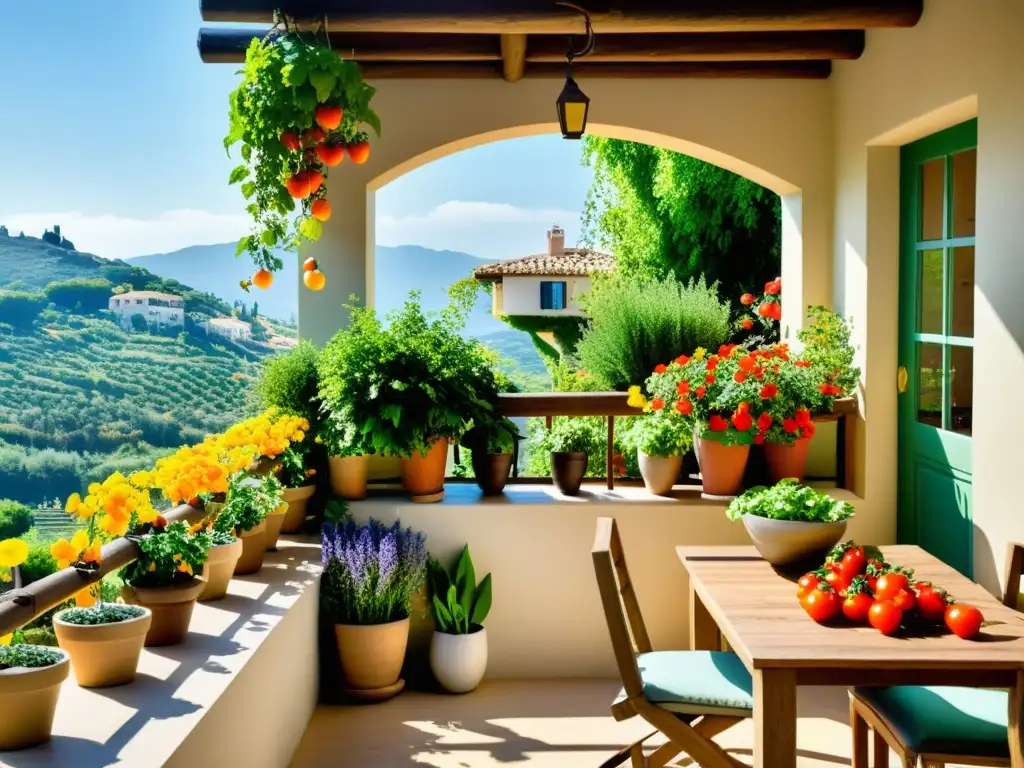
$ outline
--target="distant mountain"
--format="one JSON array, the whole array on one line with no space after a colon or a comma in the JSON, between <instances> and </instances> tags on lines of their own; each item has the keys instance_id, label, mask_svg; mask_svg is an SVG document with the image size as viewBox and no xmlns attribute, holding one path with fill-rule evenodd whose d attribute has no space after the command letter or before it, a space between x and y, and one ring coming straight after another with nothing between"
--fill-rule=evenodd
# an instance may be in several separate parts
<instances>
[{"instance_id":1,"label":"distant mountain","mask_svg":"<svg viewBox=\"0 0 1024 768\"><path fill-rule=\"evenodd\" d=\"M0 288L12 287L25 290L39 290L51 282L81 277L97 277L102 267L113 263L93 255L65 249L32 237L0 236Z\"/></svg>"}]
</instances>

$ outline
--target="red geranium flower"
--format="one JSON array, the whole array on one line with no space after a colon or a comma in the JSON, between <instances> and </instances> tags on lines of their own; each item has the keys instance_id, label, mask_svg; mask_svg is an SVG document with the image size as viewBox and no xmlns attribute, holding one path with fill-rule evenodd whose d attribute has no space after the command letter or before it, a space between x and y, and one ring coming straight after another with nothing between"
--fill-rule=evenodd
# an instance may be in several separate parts
<instances>
[{"instance_id":1,"label":"red geranium flower","mask_svg":"<svg viewBox=\"0 0 1024 768\"><path fill-rule=\"evenodd\" d=\"M789 418L783 419L783 428L785 432L790 433L795 433L799 431L799 427L795 419Z\"/></svg>"},{"instance_id":2,"label":"red geranium flower","mask_svg":"<svg viewBox=\"0 0 1024 768\"><path fill-rule=\"evenodd\" d=\"M740 369L749 374L755 366L756 360L753 354L751 354L739 359L738 362Z\"/></svg>"},{"instance_id":3,"label":"red geranium flower","mask_svg":"<svg viewBox=\"0 0 1024 768\"><path fill-rule=\"evenodd\" d=\"M794 362L795 366L803 368L811 368L811 363L807 361L802 360L798 360Z\"/></svg>"},{"instance_id":4,"label":"red geranium flower","mask_svg":"<svg viewBox=\"0 0 1024 768\"><path fill-rule=\"evenodd\" d=\"M653 398L650 402L651 408L655 411L659 411L664 408L665 403L663 399L659 398Z\"/></svg>"},{"instance_id":5,"label":"red geranium flower","mask_svg":"<svg viewBox=\"0 0 1024 768\"><path fill-rule=\"evenodd\" d=\"M756 299L754 295L749 293L745 293L740 296L740 301L742 305L748 306L754 303Z\"/></svg>"},{"instance_id":6,"label":"red geranium flower","mask_svg":"<svg viewBox=\"0 0 1024 768\"><path fill-rule=\"evenodd\" d=\"M689 357L684 354L677 357L674 361L678 365L682 366L686 365L689 361Z\"/></svg>"},{"instance_id":7,"label":"red geranium flower","mask_svg":"<svg viewBox=\"0 0 1024 768\"><path fill-rule=\"evenodd\" d=\"M765 435L762 433L760 433L754 436L754 443L758 445L764 444L765 440Z\"/></svg>"},{"instance_id":8,"label":"red geranium flower","mask_svg":"<svg viewBox=\"0 0 1024 768\"><path fill-rule=\"evenodd\" d=\"M676 402L675 407L678 413L685 416L692 413L693 407L689 399L683 398Z\"/></svg>"},{"instance_id":9,"label":"red geranium flower","mask_svg":"<svg viewBox=\"0 0 1024 768\"><path fill-rule=\"evenodd\" d=\"M769 383L761 387L760 394L761 399L769 399L775 397L777 394L777 386L773 383Z\"/></svg>"},{"instance_id":10,"label":"red geranium flower","mask_svg":"<svg viewBox=\"0 0 1024 768\"><path fill-rule=\"evenodd\" d=\"M753 323L752 319L748 318L744 318L741 322L741 327L745 330L749 330L753 327Z\"/></svg>"},{"instance_id":11,"label":"red geranium flower","mask_svg":"<svg viewBox=\"0 0 1024 768\"><path fill-rule=\"evenodd\" d=\"M783 343L775 346L775 352L782 360L789 361L789 351L788 344Z\"/></svg>"},{"instance_id":12,"label":"red geranium flower","mask_svg":"<svg viewBox=\"0 0 1024 768\"><path fill-rule=\"evenodd\" d=\"M757 380L763 380L764 376L764 370L761 368L754 368L753 374Z\"/></svg>"},{"instance_id":13,"label":"red geranium flower","mask_svg":"<svg viewBox=\"0 0 1024 768\"><path fill-rule=\"evenodd\" d=\"M703 398L706 392L706 386L700 386L694 391L698 399Z\"/></svg>"},{"instance_id":14,"label":"red geranium flower","mask_svg":"<svg viewBox=\"0 0 1024 768\"><path fill-rule=\"evenodd\" d=\"M777 295L781 292L781 279L776 277L776 279L765 284L765 293L772 296Z\"/></svg>"},{"instance_id":15,"label":"red geranium flower","mask_svg":"<svg viewBox=\"0 0 1024 768\"><path fill-rule=\"evenodd\" d=\"M716 376L712 373L708 373L705 378L705 380L707 384L711 384L715 382L716 380Z\"/></svg>"},{"instance_id":16,"label":"red geranium flower","mask_svg":"<svg viewBox=\"0 0 1024 768\"><path fill-rule=\"evenodd\" d=\"M663 364L657 364L654 370L654 374L664 374L667 370L667 366Z\"/></svg>"},{"instance_id":17,"label":"red geranium flower","mask_svg":"<svg viewBox=\"0 0 1024 768\"><path fill-rule=\"evenodd\" d=\"M760 431L765 432L770 428L773 422L773 419L771 415L767 413L763 413L758 417L757 424Z\"/></svg>"},{"instance_id":18,"label":"red geranium flower","mask_svg":"<svg viewBox=\"0 0 1024 768\"><path fill-rule=\"evenodd\" d=\"M713 371L717 368L719 361L719 356L713 355L707 358L706 364L706 368L709 372Z\"/></svg>"},{"instance_id":19,"label":"red geranium flower","mask_svg":"<svg viewBox=\"0 0 1024 768\"><path fill-rule=\"evenodd\" d=\"M728 358L732 356L733 351L736 349L737 345L735 344L724 344L720 346L718 353L720 357Z\"/></svg>"},{"instance_id":20,"label":"red geranium flower","mask_svg":"<svg viewBox=\"0 0 1024 768\"><path fill-rule=\"evenodd\" d=\"M689 382L684 380L680 382L677 386L677 393L680 395L688 395L690 391L690 386Z\"/></svg>"},{"instance_id":21,"label":"red geranium flower","mask_svg":"<svg viewBox=\"0 0 1024 768\"><path fill-rule=\"evenodd\" d=\"M797 423L800 427L804 427L811 422L811 416L809 411L805 408L801 408L796 411L795 417Z\"/></svg>"},{"instance_id":22,"label":"red geranium flower","mask_svg":"<svg viewBox=\"0 0 1024 768\"><path fill-rule=\"evenodd\" d=\"M726 431L729 426L728 422L718 414L711 416L708 422L708 426L711 431L719 432Z\"/></svg>"},{"instance_id":23,"label":"red geranium flower","mask_svg":"<svg viewBox=\"0 0 1024 768\"><path fill-rule=\"evenodd\" d=\"M749 431L753 424L753 420L748 410L744 409L739 409L732 415L731 420L733 425L737 430L742 432Z\"/></svg>"},{"instance_id":24,"label":"red geranium flower","mask_svg":"<svg viewBox=\"0 0 1024 768\"><path fill-rule=\"evenodd\" d=\"M742 383L746 381L747 377L747 373L742 370L739 370L734 374L733 378L736 383Z\"/></svg>"},{"instance_id":25,"label":"red geranium flower","mask_svg":"<svg viewBox=\"0 0 1024 768\"><path fill-rule=\"evenodd\" d=\"M802 427L801 431L802 437L807 438L811 438L815 434L816 428L814 422L810 422Z\"/></svg>"}]
</instances>

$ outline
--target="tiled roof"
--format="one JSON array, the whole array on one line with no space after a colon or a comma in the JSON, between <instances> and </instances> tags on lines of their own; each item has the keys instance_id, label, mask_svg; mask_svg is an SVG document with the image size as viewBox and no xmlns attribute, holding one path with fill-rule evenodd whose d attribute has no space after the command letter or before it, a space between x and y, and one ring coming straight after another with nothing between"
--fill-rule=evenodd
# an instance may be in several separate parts
<instances>
[{"instance_id":1,"label":"tiled roof","mask_svg":"<svg viewBox=\"0 0 1024 768\"><path fill-rule=\"evenodd\" d=\"M489 264L475 268L473 274L476 279L486 281L500 280L503 276L584 276L599 272L613 271L615 264L613 257L607 253L581 248L566 248L563 255L555 256L544 254L536 255Z\"/></svg>"}]
</instances>

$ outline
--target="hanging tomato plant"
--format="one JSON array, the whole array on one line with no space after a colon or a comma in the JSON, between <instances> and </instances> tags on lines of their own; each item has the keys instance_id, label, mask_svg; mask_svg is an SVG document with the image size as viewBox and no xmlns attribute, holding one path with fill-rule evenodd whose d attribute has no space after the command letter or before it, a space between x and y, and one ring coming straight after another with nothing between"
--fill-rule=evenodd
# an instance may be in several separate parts
<instances>
[{"instance_id":1,"label":"hanging tomato plant","mask_svg":"<svg viewBox=\"0 0 1024 768\"><path fill-rule=\"evenodd\" d=\"M252 232L240 239L235 255L248 252L258 269L252 280L243 281L243 286L270 284L264 272L271 273L284 267L274 250L296 251L301 240L317 241L331 212L326 198L326 182L329 170L342 162L347 154L355 163L365 162L370 152L365 126L380 136L380 120L369 105L376 90L364 82L356 62L343 59L331 49L323 30L315 34L297 31L288 20L281 20L267 37L253 40L247 51L242 83L230 96L230 130L224 141L226 150L240 142L242 163L231 172L229 183L240 185L254 224ZM322 287L322 275L318 270L312 284Z\"/></svg>"}]
</instances>

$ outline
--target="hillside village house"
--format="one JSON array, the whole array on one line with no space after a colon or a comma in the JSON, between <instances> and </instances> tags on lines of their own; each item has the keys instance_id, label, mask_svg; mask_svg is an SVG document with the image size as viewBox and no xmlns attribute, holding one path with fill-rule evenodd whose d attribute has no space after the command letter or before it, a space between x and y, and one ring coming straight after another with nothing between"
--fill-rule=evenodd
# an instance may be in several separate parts
<instances>
[{"instance_id":1,"label":"hillside village house","mask_svg":"<svg viewBox=\"0 0 1024 768\"><path fill-rule=\"evenodd\" d=\"M180 296L154 291L131 291L111 296L108 302L108 309L119 317L120 324L126 328L131 328L131 318L135 315L142 315L148 324L154 324L160 328L171 326L184 327L184 301Z\"/></svg>"},{"instance_id":2,"label":"hillside village house","mask_svg":"<svg viewBox=\"0 0 1024 768\"><path fill-rule=\"evenodd\" d=\"M612 271L615 259L609 254L583 248L565 247L565 232L555 224L547 233L546 253L484 265L473 270L473 275L478 281L492 283L492 314L496 317L509 316L583 316L578 298L590 289L592 274Z\"/></svg>"},{"instance_id":3,"label":"hillside village house","mask_svg":"<svg viewBox=\"0 0 1024 768\"><path fill-rule=\"evenodd\" d=\"M247 341L252 339L252 331L250 323L231 317L217 317L202 322L197 325L206 331L207 335L216 335L236 341Z\"/></svg>"}]
</instances>

